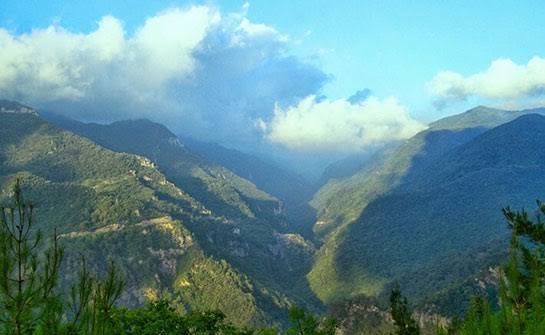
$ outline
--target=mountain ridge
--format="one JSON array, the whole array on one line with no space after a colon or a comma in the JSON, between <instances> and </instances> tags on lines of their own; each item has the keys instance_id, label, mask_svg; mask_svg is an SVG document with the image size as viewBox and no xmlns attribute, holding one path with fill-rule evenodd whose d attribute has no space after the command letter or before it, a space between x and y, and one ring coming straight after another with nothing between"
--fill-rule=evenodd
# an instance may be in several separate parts
<instances>
[{"instance_id":1,"label":"mountain ridge","mask_svg":"<svg viewBox=\"0 0 545 335\"><path fill-rule=\"evenodd\" d=\"M312 249L305 241L289 234L276 232L264 222L249 223L217 216L158 171L158 166L144 156L112 151L76 134L45 122L35 114L0 113L0 158L0 187L7 191L16 177L21 178L30 198L38 202L40 215L37 219L46 234L56 226L63 225L59 231L63 245L76 252L67 254L66 266L63 270L63 287L77 272L78 250L83 251L92 270L100 274L104 271L108 257L112 257L119 266L128 283L127 293L121 300L130 305L142 304L145 298L156 298L165 294L176 297L182 309L222 309L233 322L240 325L261 325L286 322L288 305L294 301L305 306L306 296L296 294L305 288L287 281L292 290L285 290L276 283L281 276L298 278L295 273L303 271ZM270 259L271 269L260 269L247 256L250 252L261 260ZM279 273L273 278L267 278L268 274Z\"/></svg>"},{"instance_id":2,"label":"mountain ridge","mask_svg":"<svg viewBox=\"0 0 545 335\"><path fill-rule=\"evenodd\" d=\"M439 189L434 185L445 179L431 179L436 175L449 170L463 174L467 169L454 163L463 159L458 151L474 142L476 146L483 146L481 139L493 133L508 130L509 123L500 124L506 118L502 110L500 118L492 123L488 114L481 122L472 115L469 124L467 116L453 117L415 136L393 152L392 156L361 172L336 185L338 189L330 198L344 205L350 205L340 194L358 199L362 214L353 216L352 220L337 223L325 235L324 244L318 252L314 266L308 277L314 290L323 301L330 301L360 293L371 295L380 294L392 277L400 275L383 271L394 265L399 269L410 270L417 274L410 280L421 284L405 285L412 296L422 298L422 291L418 291L417 286L427 287L424 281L416 279L423 275L411 266L404 269L403 264L412 257L420 260L423 267L428 261L415 253L415 247L407 249L399 247L405 243L422 240L406 229L411 225L397 226L392 224L396 221L405 222L410 217L420 218L418 222L434 222L440 218L452 222L453 214L441 213L440 208L452 208L455 202L464 209L463 192L470 198L478 184L489 188L478 198L466 201L470 203L481 203L483 210L474 212L485 220L501 222L501 206L518 205L523 199L528 206L541 194L536 187L529 187L520 182L510 182L511 179L539 178L539 174L530 166L519 172L515 170L492 176L481 175L460 179L457 190L452 191L453 185ZM506 228L502 227L493 234L493 238L486 241L474 240L479 234L464 237L458 236L471 245L494 243L498 241L491 254L506 246L500 243L505 240ZM536 128L542 122L525 121L525 117L511 120L513 126L520 122L526 125L518 128L521 133L525 128L532 129L534 150L540 150L535 145L540 134ZM496 150L502 150L519 152L524 145L517 146L511 137L502 141L491 140L491 145L495 145ZM498 203L493 202L484 195L505 194L508 187L516 190L510 200ZM442 235L438 232L419 230L425 236L438 236L438 241L455 235ZM509 120L512 116L528 114L537 110L527 110L518 112L508 112ZM484 156L473 155L467 160L479 162ZM429 244L430 252L421 254L430 256L439 253ZM500 123L498 127L488 129L482 125ZM493 182L504 186L492 192ZM526 118L536 121L544 117L531 115ZM452 285L458 276L455 272L450 278ZM472 275L462 267L459 274ZM460 124L470 125L470 128L459 128ZM443 245L445 250L458 247ZM447 201L439 205L441 200L449 198L451 202ZM483 108L468 111L474 114ZM404 235L395 230L403 228ZM476 268L468 263L467 269ZM449 269L435 270L440 273ZM398 240L387 240L396 236ZM485 111L495 113L491 108ZM443 196L455 191L448 197ZM492 262L483 260L483 264ZM325 224L318 221L318 226ZM544 109L536 109L541 113ZM427 210L423 206L431 206ZM447 127L452 122L453 127Z\"/></svg>"},{"instance_id":3,"label":"mountain ridge","mask_svg":"<svg viewBox=\"0 0 545 335\"><path fill-rule=\"evenodd\" d=\"M225 225L197 224L187 223L189 227L200 239L202 247L217 258L228 260L230 264L264 285L285 293L309 308L321 308L321 303L316 299L303 278L310 266L314 245L298 235L298 231L287 223L282 203L275 198L259 190L252 184L219 165L207 161L193 152L181 143L174 134L162 125L148 120L126 120L104 125L84 123L64 118L55 121L55 116L48 115L48 119L115 151L135 153L149 158L168 179L210 209L210 215L220 215L223 221L236 225L236 229ZM236 211L224 207L232 205L222 199L234 202Z\"/></svg>"}]
</instances>

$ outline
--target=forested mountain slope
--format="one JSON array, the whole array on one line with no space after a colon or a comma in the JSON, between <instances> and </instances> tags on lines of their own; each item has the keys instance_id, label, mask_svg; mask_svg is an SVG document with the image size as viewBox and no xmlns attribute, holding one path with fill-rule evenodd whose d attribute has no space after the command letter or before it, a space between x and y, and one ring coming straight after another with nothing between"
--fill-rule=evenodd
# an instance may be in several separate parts
<instances>
[{"instance_id":1,"label":"forested mountain slope","mask_svg":"<svg viewBox=\"0 0 545 335\"><path fill-rule=\"evenodd\" d=\"M233 149L227 148L215 143L210 143L199 141L189 138L184 138L183 142L191 151L195 152L209 161L225 167L242 177L252 182L260 189L272 195L282 201L283 207L286 211L287 220L292 229L303 234L307 237L311 238L313 234L312 229L315 219L315 210L307 204L315 190L315 186L310 183L303 178L278 166L274 163L262 159L256 156L252 155Z\"/></svg>"},{"instance_id":2,"label":"forested mountain slope","mask_svg":"<svg viewBox=\"0 0 545 335\"><path fill-rule=\"evenodd\" d=\"M157 164L157 168L166 175L167 179L205 205L212 215L223 216L223 220L236 225L236 229L229 225L194 224L189 221L192 231L200 237L201 245L209 252L219 258L224 258L243 272L257 279L268 288L273 288L287 293L296 298L298 302L311 308L321 305L309 288L305 278L306 273L310 270L314 246L292 230L288 223L281 201L258 189L252 182L240 177L224 167L208 161L189 150L165 126L146 120L119 121L109 125L87 124L64 118L55 118L49 115L50 120L115 151L135 153L145 156Z\"/></svg>"},{"instance_id":3,"label":"forested mountain slope","mask_svg":"<svg viewBox=\"0 0 545 335\"><path fill-rule=\"evenodd\" d=\"M238 175L252 182L259 188L287 203L289 202L298 203L307 200L312 194L312 186L301 177L263 160L258 157L233 149L227 148L215 143L211 143L199 141L189 138L184 138L184 143L193 151L210 161L225 167L234 172Z\"/></svg>"},{"instance_id":4,"label":"forested mountain slope","mask_svg":"<svg viewBox=\"0 0 545 335\"><path fill-rule=\"evenodd\" d=\"M129 285L122 302L129 305L142 304L146 299L167 295L173 298L181 309L222 309L230 319L240 325L272 323L285 320L287 303L294 300L304 304L311 299L294 293L298 287L291 285L291 291L282 292L281 281L270 273L293 278L303 271L313 247L296 235L277 232L266 222L247 216L247 220L236 220L220 216L168 179L150 159L132 154L113 152L73 133L47 123L28 107L3 102L0 110L0 183L3 198L9 196L7 192L16 177L21 178L30 200L36 204L37 222L46 233L50 233L56 228L67 251L63 277L65 283L73 279L79 267L80 253L84 255L91 267L99 273L104 272L108 258L118 263ZM268 200L273 199L259 191L255 191Z\"/></svg>"},{"instance_id":5,"label":"forested mountain slope","mask_svg":"<svg viewBox=\"0 0 545 335\"><path fill-rule=\"evenodd\" d=\"M106 125L91 123L84 123L57 116L50 113L44 115L50 122L88 138L98 144L115 151L133 153L147 157L152 161L177 185L188 191L193 197L201 202L217 214L229 217L262 218L282 224L285 219L282 206L277 199L261 190L248 180L242 178L220 165L209 161L192 152L172 133L164 126L144 119L121 121Z\"/></svg>"},{"instance_id":6,"label":"forested mountain slope","mask_svg":"<svg viewBox=\"0 0 545 335\"><path fill-rule=\"evenodd\" d=\"M321 188L314 196L311 203L318 211L318 223L315 228L319 233L321 230L330 231L332 227L355 220L360 214L370 200L396 186L406 176L410 169L414 171L455 147L467 142L484 131L528 113L545 113L545 109L540 109L517 111L507 111L480 106L460 114L444 118L430 124L429 128L409 139L396 148L388 148L374 157L372 163L366 164L358 171L350 176L332 179Z\"/></svg>"},{"instance_id":7,"label":"forested mountain slope","mask_svg":"<svg viewBox=\"0 0 545 335\"><path fill-rule=\"evenodd\" d=\"M492 264L500 257L498 241L505 241L506 227L502 225L500 208L507 205L527 206L541 196L543 178L534 163L525 159L536 149L544 131L540 116L531 116L532 121L522 118L505 128L486 129L521 115L544 110L508 112L479 107L454 117L431 124L429 129L417 135L370 167L344 180L333 181L318 193L313 202L320 210L321 216L314 229L329 232L324 245L318 253L314 267L308 277L315 292L326 302L358 294L377 295L393 280L402 279L410 294L418 294L421 299L423 292L436 292L481 270L483 265ZM494 150L502 150L521 162L520 167L509 165L500 168L486 155ZM514 135L522 127L516 123L533 123L537 124L530 128L532 143L525 143ZM486 141L497 132L509 139L502 141ZM475 164L483 164L483 169L479 173L470 171ZM478 208L478 219L471 220L467 215ZM479 257L471 257L475 248L480 248ZM454 183L452 175L460 177Z\"/></svg>"}]
</instances>

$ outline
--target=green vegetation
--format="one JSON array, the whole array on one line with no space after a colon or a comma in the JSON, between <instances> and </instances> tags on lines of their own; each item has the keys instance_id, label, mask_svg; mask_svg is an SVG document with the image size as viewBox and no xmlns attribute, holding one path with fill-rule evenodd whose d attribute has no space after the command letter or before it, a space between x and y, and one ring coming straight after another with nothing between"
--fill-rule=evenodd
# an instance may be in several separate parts
<instances>
[{"instance_id":1,"label":"green vegetation","mask_svg":"<svg viewBox=\"0 0 545 335\"><path fill-rule=\"evenodd\" d=\"M289 315L289 319L292 326L287 333L289 335L303 335L307 334L320 335L330 335L335 334L336 328L336 320L330 318L321 321L315 316L298 307L295 306L290 309Z\"/></svg>"},{"instance_id":2,"label":"green vegetation","mask_svg":"<svg viewBox=\"0 0 545 335\"><path fill-rule=\"evenodd\" d=\"M411 174L429 164L439 157L473 139L485 131L530 113L545 113L543 109L516 111L506 111L482 107L478 107L464 113L442 119L431 124L429 128L408 140L397 148L388 148L374 156L371 164L366 164L355 173L349 176L330 180L315 194L311 203L318 211L318 223L315 228L318 233L322 234L327 233L337 226L351 223L359 217L367 205L379 196L387 193L401 182L407 182Z\"/></svg>"},{"instance_id":3,"label":"green vegetation","mask_svg":"<svg viewBox=\"0 0 545 335\"><path fill-rule=\"evenodd\" d=\"M509 261L502 269L500 278L498 295L499 299L499 304L498 308L485 297L476 298L472 304L465 321L460 328L460 334L475 334L479 333L494 334L520 334L533 335L542 334L545 327L545 294L544 289L545 267L545 261L543 257L545 250L545 227L541 217L537 215L537 222L533 221L526 211L512 211L509 207L503 211L512 232ZM545 214L545 206L539 203L539 211L541 215Z\"/></svg>"},{"instance_id":4,"label":"green vegetation","mask_svg":"<svg viewBox=\"0 0 545 335\"><path fill-rule=\"evenodd\" d=\"M413 313L408 303L408 301L401 293L398 287L397 287L392 290L390 297L391 314L396 328L396 335L419 335L420 333L419 327L413 317Z\"/></svg>"},{"instance_id":5,"label":"green vegetation","mask_svg":"<svg viewBox=\"0 0 545 335\"><path fill-rule=\"evenodd\" d=\"M174 184L183 189L217 215L223 215L234 218L260 218L272 222L286 219L280 215L276 215L275 210L280 211L280 205L274 197L262 191L249 181L240 177L222 166L208 162L187 149L178 139L175 135L162 125L146 120L136 120L115 122L109 125L87 124L51 115L48 118L54 123L79 135L87 138L102 146L115 151L136 154L150 159ZM140 140L145 136L145 141Z\"/></svg>"},{"instance_id":6,"label":"green vegetation","mask_svg":"<svg viewBox=\"0 0 545 335\"><path fill-rule=\"evenodd\" d=\"M101 276L105 275L111 258L128 284L119 300L126 306L142 306L150 298L168 296L179 308L189 312L197 307L198 300L190 298L199 292L200 299L211 302L209 307L222 310L230 322L245 326L279 323L286 324L288 305L296 300L279 291L279 286L269 287L244 273L244 269L234 267L230 261L221 261L228 255L228 259L241 258L239 265L245 260L234 253L237 247L227 248L222 244L222 253L212 253L210 246L219 247L210 241L207 232L217 230L229 233L225 238L227 244L230 236L237 239L246 237L232 233L238 228L244 233L243 225L215 215L190 195L169 181L150 160L140 156L112 152L74 134L50 125L33 113L1 112L0 118L0 201L9 199L9 191L18 177L21 181L21 186L38 210L36 214L36 227L49 236L57 229L59 244L66 249L65 260L61 266L60 287L66 292L77 278L81 254L85 256L89 269ZM293 249L285 248L284 263L272 262L282 270L275 269L280 275L288 277L291 270L283 270L284 264L299 261L298 257L290 258L290 252L299 253L301 248L294 244ZM251 243L250 247L268 251L268 244ZM200 273L215 273L216 279L212 282ZM179 278L192 278L192 285L184 286ZM276 244L279 239L268 229L270 240ZM266 272L256 270L261 278L270 277ZM249 312L244 315L238 314L239 307ZM226 288L217 283L230 283ZM270 251L267 257L275 257ZM301 297L297 302L305 303ZM302 267L292 267L300 271Z\"/></svg>"},{"instance_id":7,"label":"green vegetation","mask_svg":"<svg viewBox=\"0 0 545 335\"><path fill-rule=\"evenodd\" d=\"M37 327L42 331L58 320L59 306L59 298L54 291L57 285L59 266L63 253L58 245L57 236L54 234L51 246L42 255L41 259L38 258L39 249L43 236L38 232L35 236L31 237L33 225L33 205L24 203L19 183L14 186L14 202L11 207L0 207L0 322L4 333L23 334L32 333Z\"/></svg>"},{"instance_id":8,"label":"green vegetation","mask_svg":"<svg viewBox=\"0 0 545 335\"><path fill-rule=\"evenodd\" d=\"M58 329L56 333L169 334L215 333L232 334L276 334L275 326L292 334L330 334L338 326L345 334L405 334L446 332L472 334L488 327L488 334L509 329L512 333L531 334L542 322L538 281L528 274L542 268L536 260L542 232L532 233L541 223L523 225L511 247L510 266L498 271L497 265L507 258L507 231L496 208L509 203L522 208L541 196L545 187L542 146L545 117L530 114L497 127L514 114L485 110L481 121L474 112L439 122L395 150L380 154L374 164L365 165L355 176L331 181L312 201L321 214L314 231L325 240L318 250L288 220L279 201L238 175L189 151L165 127L146 121L128 121L105 126L71 122L70 128L93 141L48 124L29 108L14 105L0 114L0 139L0 203L15 208L12 197L22 191L35 206L22 210L36 233L27 235L41 247L21 246L21 254L16 257L18 228L2 236L5 278L18 276L17 257L27 278L20 289L9 280L3 282L5 314L0 316L10 328L21 323L20 332L48 333L44 329ZM398 289L391 297L389 317L386 296L397 281L409 299L415 301L415 314ZM327 303L331 316L341 321L338 325L292 306L299 305L313 313L323 313ZM466 316L460 324L447 321L439 316ZM523 214L505 212L512 221L520 221ZM5 226L18 226L5 211ZM48 243L37 230L54 238ZM134 134L147 137L150 141L138 141ZM474 295L488 297L469 301Z\"/></svg>"},{"instance_id":9,"label":"green vegetation","mask_svg":"<svg viewBox=\"0 0 545 335\"><path fill-rule=\"evenodd\" d=\"M44 243L41 231L34 228L34 206L23 199L20 183L18 179L13 186L13 204L7 207L0 207L0 301L0 333L5 334L28 335L33 334L97 335L102 334L231 334L278 334L276 329L252 329L240 328L227 321L225 315L218 311L195 310L188 313L183 313L172 306L170 301L163 299L156 300L141 308L119 308L116 304L120 298L125 284L114 265L110 263L103 280L96 279L90 271L83 257L77 279L71 285L68 294L64 295L58 285L61 265L64 253L58 242L59 237L54 233L51 243ZM291 307L289 319L292 325L287 334L314 335L331 335L335 333L335 322L329 319L322 322L314 316L297 307ZM242 316L252 315L252 311L244 310L244 305L233 299L234 306ZM207 308L211 302L200 300L205 294L199 291L196 295L201 308ZM207 280L215 278L214 272L204 274ZM227 283L223 282L212 285L213 289ZM236 277L236 273L226 269L230 276ZM229 291L236 292L236 287L227 287ZM191 280L191 285L200 280ZM182 279L187 284L188 279ZM230 298L238 299L236 295Z\"/></svg>"},{"instance_id":10,"label":"green vegetation","mask_svg":"<svg viewBox=\"0 0 545 335\"><path fill-rule=\"evenodd\" d=\"M0 270L0 328L3 334L109 334L114 330L113 313L115 301L119 298L124 284L118 277L115 267L110 265L104 280L97 280L87 272L84 261L78 282L71 287L68 303L66 303L58 289L59 272L64 253L58 242L58 237L55 233L50 244L43 243L41 231L34 229L34 207L23 199L20 183L18 179L13 189L13 203L9 206L0 208L0 262L2 266Z\"/></svg>"},{"instance_id":11,"label":"green vegetation","mask_svg":"<svg viewBox=\"0 0 545 335\"><path fill-rule=\"evenodd\" d=\"M290 228L308 238L313 238L312 228L314 217L314 211L307 203L314 191L314 187L308 182L301 177L274 165L255 156L244 153L237 150L226 148L218 144L202 142L190 138L186 138L182 141L190 150L205 158L207 160L228 169L237 175L253 183L260 189L272 195L282 201Z\"/></svg>"},{"instance_id":12,"label":"green vegetation","mask_svg":"<svg viewBox=\"0 0 545 335\"><path fill-rule=\"evenodd\" d=\"M257 188L253 183L235 174L221 165L206 160L189 150L165 126L145 120L123 121L108 125L88 124L49 115L48 118L53 122L86 137L111 150L136 154L147 157L177 188L186 192L204 206L211 216L220 216L219 220L196 220L192 218L184 221L184 225L192 232L202 248L217 259L224 259L232 266L252 279L255 290L274 297L275 304L285 309L288 301L293 301L318 312L322 307L320 301L316 299L305 280L305 276L310 268L315 247L297 234L297 230L288 224L284 207L278 200ZM277 319L286 319L287 313L277 314L277 308L269 308ZM252 170L252 163L262 167L263 163L250 160L248 169ZM263 181L264 177L250 173L255 179ZM274 169L268 168L263 173L270 171L274 174L281 174ZM249 157L241 157L244 162L248 162Z\"/></svg>"},{"instance_id":13,"label":"green vegetation","mask_svg":"<svg viewBox=\"0 0 545 335\"><path fill-rule=\"evenodd\" d=\"M436 334L453 334L468 335L481 334L494 335L498 334L535 335L542 334L545 327L545 259L545 225L540 215L545 215L545 205L539 202L539 213L535 221L524 211L512 211L509 207L502 210L512 232L508 263L501 268L499 278L499 287L495 297L479 296L474 297L463 320L454 319L447 325L436 324ZM391 313L396 329L396 334L413 335L420 334L420 326L416 321L406 298L402 296L398 288L394 288L390 294Z\"/></svg>"},{"instance_id":14,"label":"green vegetation","mask_svg":"<svg viewBox=\"0 0 545 335\"><path fill-rule=\"evenodd\" d=\"M545 123L541 115L525 115L532 111L512 112L498 112L498 118L492 123L494 111L486 112L480 120L478 109L433 125L429 129L417 135L395 150L348 178L332 181L316 194L313 203L320 212L315 230L324 236L324 243L317 253L313 268L307 277L312 288L321 300L329 303L363 294L385 298L392 282L400 282L405 292L420 305L427 303L439 304L441 312L451 315L463 312L460 307L466 304L448 304L451 297L465 301L479 288L467 278L481 276L484 269L495 266L505 258L505 237L508 233L501 221L497 208L511 203L517 206L527 206L540 196L545 185L541 145ZM484 127L492 126L520 115L524 115L504 125L488 130ZM467 298L462 298L462 290Z\"/></svg>"}]
</instances>

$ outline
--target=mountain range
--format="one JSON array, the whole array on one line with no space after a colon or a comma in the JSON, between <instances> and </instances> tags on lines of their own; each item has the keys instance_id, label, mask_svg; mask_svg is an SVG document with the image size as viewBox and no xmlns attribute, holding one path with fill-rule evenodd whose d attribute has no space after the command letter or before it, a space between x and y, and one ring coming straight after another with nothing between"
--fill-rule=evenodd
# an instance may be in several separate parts
<instances>
[{"instance_id":1,"label":"mountain range","mask_svg":"<svg viewBox=\"0 0 545 335\"><path fill-rule=\"evenodd\" d=\"M323 235L325 243L318 252L313 268L308 277L314 290L323 301L332 301L359 295L377 296L383 294L396 281L412 298L428 301L426 295L432 296L458 285L487 267L500 263L508 241L508 231L500 209L506 206L533 208L535 200L543 197L544 167L539 162L544 152L541 148L545 127L544 109L511 112L479 107L465 113L438 121L397 148L381 153L373 164L362 169L351 176L331 181L319 190L312 201L318 212L315 230Z\"/></svg>"},{"instance_id":2,"label":"mountain range","mask_svg":"<svg viewBox=\"0 0 545 335\"><path fill-rule=\"evenodd\" d=\"M106 126L79 124L82 128L78 130L74 121L64 129L46 121L30 108L18 104L2 102L0 117L0 181L5 199L15 178L21 178L31 201L36 203L40 228L47 234L57 229L67 250L63 280L70 281L77 269L81 252L97 272L103 272L110 258L120 265L129 287L123 301L129 305L142 304L147 297L173 296L183 308L220 308L235 322L242 325L263 325L285 320L289 301L304 305L321 306L316 300L312 303L312 295L303 278L310 265L314 246L299 235L288 231L279 201L223 167L207 162L187 150L166 128L148 121L132 121ZM80 131L79 136L66 128Z\"/></svg>"},{"instance_id":3,"label":"mountain range","mask_svg":"<svg viewBox=\"0 0 545 335\"><path fill-rule=\"evenodd\" d=\"M206 143L173 134L166 126L147 120L127 120L107 124L85 123L2 99L0 111L0 199L8 199L10 186L19 177L31 201L36 202L39 227L49 235L56 229L67 252L62 277L65 284L73 280L82 255L97 273L103 273L110 258L120 266L129 288L121 301L130 307L161 296L171 297L182 310L219 308L237 325L285 325L288 307L294 303L319 313L328 309L341 318L357 300L381 304L392 285L399 284L405 293L423 308L432 305L444 316L459 313L459 304L453 304L452 296L468 296L478 287L477 282L504 260L509 231L502 217L501 207L533 208L545 188L545 149L545 109L510 111L481 107L431 123L428 128L406 141L392 144L373 154L360 153L330 166L316 185L268 160L212 143Z\"/></svg>"}]
</instances>

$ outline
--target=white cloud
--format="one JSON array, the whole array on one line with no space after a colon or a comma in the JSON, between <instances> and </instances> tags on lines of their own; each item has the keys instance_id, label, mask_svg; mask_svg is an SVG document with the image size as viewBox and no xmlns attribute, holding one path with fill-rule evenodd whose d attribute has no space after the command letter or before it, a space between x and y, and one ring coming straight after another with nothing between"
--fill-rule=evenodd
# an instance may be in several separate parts
<instances>
[{"instance_id":1,"label":"white cloud","mask_svg":"<svg viewBox=\"0 0 545 335\"><path fill-rule=\"evenodd\" d=\"M37 103L67 99L76 100L92 96L95 92L95 84L102 84L105 78L122 78L126 85L142 89L158 89L170 79L190 74L194 68L193 52L205 37L208 29L219 21L219 14L210 7L193 7L188 10L173 9L159 14L148 19L133 37L127 38L121 22L116 18L108 16L101 19L96 30L88 34L75 34L57 26L34 30L30 33L17 36L11 35L7 30L0 30L0 93L4 96L23 99L31 103ZM147 93L143 91L134 94Z\"/></svg>"},{"instance_id":2,"label":"white cloud","mask_svg":"<svg viewBox=\"0 0 545 335\"><path fill-rule=\"evenodd\" d=\"M343 99L335 100L317 100L316 96L311 95L301 100L298 104L286 108L276 107L274 116L270 122L265 125L262 122L261 127L265 129L268 139L274 142L282 144L289 148L304 151L359 151L371 146L383 144L395 140L405 139L424 129L423 125L411 117L403 106L394 98L389 98L382 100L375 97L369 97L362 101L353 103Z\"/></svg>"},{"instance_id":3,"label":"white cloud","mask_svg":"<svg viewBox=\"0 0 545 335\"><path fill-rule=\"evenodd\" d=\"M184 8L171 8L148 18L132 33L127 32L118 18L107 16L98 21L96 30L89 33L75 33L56 25L22 34L15 34L0 27L0 98L16 100L78 118L94 121L107 121L144 117L168 124L172 130L199 138L227 143L237 141L248 146L260 141L262 134L255 126L257 119L271 119L275 102L289 104L318 91L328 78L321 70L290 55L290 40L273 27L250 21L247 17L249 5L245 4L239 13L221 13L213 6L195 6Z\"/></svg>"},{"instance_id":4,"label":"white cloud","mask_svg":"<svg viewBox=\"0 0 545 335\"><path fill-rule=\"evenodd\" d=\"M111 16L106 16L101 19L98 24L98 29L88 35L87 40L82 42L89 45L87 47L90 52L97 53L93 56L100 62L109 62L122 54L124 47L125 49L124 32L123 27L120 21Z\"/></svg>"},{"instance_id":5,"label":"white cloud","mask_svg":"<svg viewBox=\"0 0 545 335\"><path fill-rule=\"evenodd\" d=\"M471 96L476 96L489 99L498 99L502 100L526 98L538 95L542 95L545 91L545 58L534 57L525 65L519 65L508 59L498 59L492 62L487 70L465 77L463 75L450 71L444 71L437 74L429 84L430 91L442 102L452 100L463 100Z\"/></svg>"},{"instance_id":6,"label":"white cloud","mask_svg":"<svg viewBox=\"0 0 545 335\"><path fill-rule=\"evenodd\" d=\"M138 64L130 65L142 69L146 72L152 72L152 78L155 78L156 84L160 84L174 76L179 76L189 73L193 70L195 60L192 54L205 37L208 30L221 20L220 14L211 8L199 6L186 10L172 9L147 19L143 26L139 29L134 37L130 42L132 46L133 57L138 60ZM147 76L141 79L150 80Z\"/></svg>"},{"instance_id":7,"label":"white cloud","mask_svg":"<svg viewBox=\"0 0 545 335\"><path fill-rule=\"evenodd\" d=\"M15 37L4 30L0 30L0 92L6 97L21 96L33 101L43 101L61 99L76 99L84 96L86 87L90 85L91 78L87 76L87 67L80 60L87 53L94 61L108 56L110 48L106 45L101 37L105 35L104 30L114 30L116 25L105 24L110 19L106 18L101 21L98 30L87 36L70 33L61 28L52 26L46 29Z\"/></svg>"}]
</instances>

